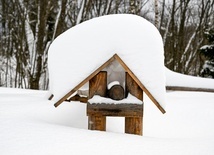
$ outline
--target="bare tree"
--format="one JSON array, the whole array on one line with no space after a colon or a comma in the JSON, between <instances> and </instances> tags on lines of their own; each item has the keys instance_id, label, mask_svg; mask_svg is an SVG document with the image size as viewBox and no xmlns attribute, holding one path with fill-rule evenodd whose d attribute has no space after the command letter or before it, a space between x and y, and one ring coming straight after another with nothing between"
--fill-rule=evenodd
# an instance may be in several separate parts
<instances>
[{"instance_id":1,"label":"bare tree","mask_svg":"<svg viewBox=\"0 0 214 155\"><path fill-rule=\"evenodd\" d=\"M155 12L155 25L158 29L159 25L159 15L158 4L158 0L154 0Z\"/></svg>"},{"instance_id":2,"label":"bare tree","mask_svg":"<svg viewBox=\"0 0 214 155\"><path fill-rule=\"evenodd\" d=\"M163 38L165 49L165 62L166 66L172 70L182 73L186 74L199 75L200 61L198 50L204 40L202 33L205 25L210 19L213 6L212 1L210 0L195 1L187 0L183 1L183 0L178 1L174 0L170 5L165 7L170 11L167 13L169 21L163 19L162 28L165 27L163 31L163 28L161 31Z\"/></svg>"},{"instance_id":3,"label":"bare tree","mask_svg":"<svg viewBox=\"0 0 214 155\"><path fill-rule=\"evenodd\" d=\"M155 21L155 24L163 37L163 41L165 50L165 65L172 70L186 74L199 75L203 62L198 51L201 46L206 43L203 33L207 25L213 21L214 7L214 0L203 0L199 1L191 0L173 0L169 1L161 0L155 0L151 1L147 0L67 0L14 0L8 1L4 0L0 0L0 82L0 86L39 89L48 89L47 53L49 46L55 38L69 28L89 19L96 17L110 14L129 13L135 14L142 16L151 21Z\"/></svg>"}]
</instances>

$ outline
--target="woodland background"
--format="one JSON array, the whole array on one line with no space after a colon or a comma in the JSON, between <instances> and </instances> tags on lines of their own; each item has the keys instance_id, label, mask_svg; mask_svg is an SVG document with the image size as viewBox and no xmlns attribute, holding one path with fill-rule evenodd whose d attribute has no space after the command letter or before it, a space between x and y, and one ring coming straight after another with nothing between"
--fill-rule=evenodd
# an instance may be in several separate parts
<instances>
[{"instance_id":1,"label":"woodland background","mask_svg":"<svg viewBox=\"0 0 214 155\"><path fill-rule=\"evenodd\" d=\"M214 0L0 0L0 86L7 87L38 89L46 90L49 86L47 59L48 48L54 39L63 32L72 27L82 22L92 18L109 14L132 13L143 17L152 22L159 30L162 36L165 50L165 66L174 71L184 74L214 78L214 44Z\"/></svg>"}]
</instances>

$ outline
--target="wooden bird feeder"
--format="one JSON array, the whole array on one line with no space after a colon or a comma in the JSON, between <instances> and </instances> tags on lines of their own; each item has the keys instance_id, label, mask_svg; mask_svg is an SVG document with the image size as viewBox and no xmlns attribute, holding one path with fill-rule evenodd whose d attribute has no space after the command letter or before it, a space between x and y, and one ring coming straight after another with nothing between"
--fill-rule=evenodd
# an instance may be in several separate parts
<instances>
[{"instance_id":1,"label":"wooden bird feeder","mask_svg":"<svg viewBox=\"0 0 214 155\"><path fill-rule=\"evenodd\" d=\"M86 78L57 102L55 104L56 107L64 101L79 100L77 101L87 102L88 129L92 130L96 130L105 131L106 129L106 117L109 116L117 117L117 116L121 117L125 117L125 133L140 135L143 135L143 93L144 91L163 114L165 111L151 94L144 86L141 81L140 81L123 61L116 53L107 61ZM113 61L117 61L121 66L124 70L125 78L124 80L125 82L124 86L118 85L113 85L110 89L106 88L108 87L107 80L108 82L108 72L104 69L109 66ZM89 81L89 92L87 100L77 95L72 97L70 96L73 94L85 84ZM108 103L104 101L98 101L94 98L102 98L109 99L111 102ZM136 98L134 102L131 100L129 101L128 96L130 95ZM137 100L139 102L135 102ZM126 102L123 101L126 100Z\"/></svg>"},{"instance_id":2,"label":"wooden bird feeder","mask_svg":"<svg viewBox=\"0 0 214 155\"><path fill-rule=\"evenodd\" d=\"M142 127L143 107L143 91L126 71L126 77L125 92L121 87L123 86L118 85L114 85L112 88L114 89L107 90L107 72L101 71L89 81L89 100L87 104L87 114L89 117L88 124L88 128L91 130L98 130L105 131L106 129L106 116L116 116L125 117L125 133L135 134L140 135L142 135ZM137 103L123 103L122 99L126 98L127 97L129 93L136 97L137 98L142 101L142 103L141 104ZM97 95L101 97L106 97L106 98L110 97L113 101L114 100L118 102L115 104L111 102L109 103L103 103L97 102L98 101L92 99L94 95ZM109 96L107 92L111 92L111 96ZM121 102L118 101L118 96L120 99ZM119 97L123 96L125 96L122 98Z\"/></svg>"}]
</instances>

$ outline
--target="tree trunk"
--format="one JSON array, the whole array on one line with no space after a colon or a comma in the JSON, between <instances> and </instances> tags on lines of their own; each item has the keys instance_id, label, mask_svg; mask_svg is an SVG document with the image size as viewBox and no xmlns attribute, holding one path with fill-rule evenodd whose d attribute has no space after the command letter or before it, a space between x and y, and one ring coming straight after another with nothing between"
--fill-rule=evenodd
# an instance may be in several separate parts
<instances>
[{"instance_id":1,"label":"tree trunk","mask_svg":"<svg viewBox=\"0 0 214 155\"><path fill-rule=\"evenodd\" d=\"M34 71L30 74L32 74L30 77L30 89L38 89L40 88L39 84L43 69L43 58L45 49L46 41L45 39L48 39L44 36L46 36L46 29L48 13L49 9L49 5L48 1L39 0L38 5L38 13L37 24L38 32L36 46L36 60L34 68Z\"/></svg>"},{"instance_id":2,"label":"tree trunk","mask_svg":"<svg viewBox=\"0 0 214 155\"><path fill-rule=\"evenodd\" d=\"M155 0L155 25L157 29L159 26L159 19L158 16L159 18L158 5L158 0Z\"/></svg>"}]
</instances>

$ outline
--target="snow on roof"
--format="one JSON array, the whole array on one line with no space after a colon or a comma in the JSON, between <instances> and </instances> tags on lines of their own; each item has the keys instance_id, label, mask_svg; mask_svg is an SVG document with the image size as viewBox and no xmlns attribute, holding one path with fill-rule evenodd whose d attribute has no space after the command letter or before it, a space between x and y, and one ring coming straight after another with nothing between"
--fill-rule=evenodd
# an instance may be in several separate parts
<instances>
[{"instance_id":1,"label":"snow on roof","mask_svg":"<svg viewBox=\"0 0 214 155\"><path fill-rule=\"evenodd\" d=\"M50 91L54 96L53 100L57 101L86 78L88 76L104 63L116 53L126 64L136 76L149 91L164 109L165 97L165 85L164 50L161 36L155 26L143 18L135 15L123 14L119 14L117 15L110 15L99 17L89 20L71 28L56 38L51 45L48 54L48 62L50 78Z\"/></svg>"}]
</instances>

